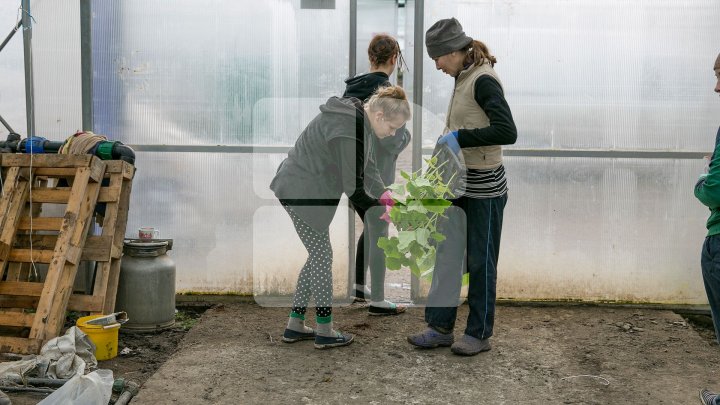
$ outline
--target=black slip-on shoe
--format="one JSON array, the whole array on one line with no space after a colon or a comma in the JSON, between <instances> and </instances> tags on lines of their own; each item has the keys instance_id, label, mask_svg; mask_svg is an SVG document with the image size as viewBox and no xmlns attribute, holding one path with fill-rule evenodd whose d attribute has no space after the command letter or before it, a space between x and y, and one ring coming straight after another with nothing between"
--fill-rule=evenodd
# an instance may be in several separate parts
<instances>
[{"instance_id":1,"label":"black slip-on shoe","mask_svg":"<svg viewBox=\"0 0 720 405\"><path fill-rule=\"evenodd\" d=\"M343 346L347 346L353 342L354 336L352 335L347 335L337 332L337 336L333 337L329 336L323 336L317 335L315 338L315 342L314 347L317 349L326 349Z\"/></svg>"},{"instance_id":2,"label":"black slip-on shoe","mask_svg":"<svg viewBox=\"0 0 720 405\"><path fill-rule=\"evenodd\" d=\"M315 339L316 335L314 331L309 333L293 331L295 330L285 329L282 340L286 343L293 343L304 340L310 340Z\"/></svg>"}]
</instances>

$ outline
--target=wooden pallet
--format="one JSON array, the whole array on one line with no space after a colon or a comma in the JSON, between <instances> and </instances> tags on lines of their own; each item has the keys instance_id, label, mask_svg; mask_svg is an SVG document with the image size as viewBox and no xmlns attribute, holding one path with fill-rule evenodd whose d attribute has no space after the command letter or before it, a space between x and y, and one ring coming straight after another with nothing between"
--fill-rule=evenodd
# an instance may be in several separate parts
<instances>
[{"instance_id":1,"label":"wooden pallet","mask_svg":"<svg viewBox=\"0 0 720 405\"><path fill-rule=\"evenodd\" d=\"M100 235L88 237L83 254L83 259L97 262L92 295L75 294L70 298L69 309L101 314L111 314L114 310L120 271L120 261L123 250L123 244L126 228L132 183L135 171L134 166L122 161L106 161L107 167L105 178L110 181L107 186L101 186L98 203L106 203L105 214L102 219L102 231Z\"/></svg>"},{"instance_id":2,"label":"wooden pallet","mask_svg":"<svg viewBox=\"0 0 720 405\"><path fill-rule=\"evenodd\" d=\"M92 291L88 294L76 292L70 297L67 309L95 314L108 314L114 312L124 237L126 229L132 184L135 168L127 162L119 161L105 161L107 167L97 200L97 204L105 204L105 212L103 216L97 215L101 229L100 235L91 235L87 238L80 260L95 262ZM49 249L56 245L57 235L42 235L34 234L32 237L33 247L37 249ZM55 189L52 194L42 195L41 202L34 198L35 203L61 203L68 198L69 189ZM27 280L28 272L25 268L20 272L8 274L8 281ZM16 247L29 248L30 244L28 235L22 235L16 243ZM24 300L23 307L34 307L38 299L30 297ZM4 303L0 300L0 307L15 304L17 300L13 303Z\"/></svg>"},{"instance_id":3,"label":"wooden pallet","mask_svg":"<svg viewBox=\"0 0 720 405\"><path fill-rule=\"evenodd\" d=\"M3 187L3 194L0 198L0 281L0 301L3 307L0 311L0 352L29 353L38 353L44 342L59 335L65 320L65 314L72 292L78 265L82 259L88 231L100 192L100 183L105 175L106 163L91 155L39 155L1 154L0 166L6 170ZM63 204L64 212L62 216L49 217L43 216L33 217L34 210L33 204ZM45 263L49 266L44 282L22 280L30 267L27 263ZM64 179L71 185L67 187L54 187L59 179ZM11 336L14 330L21 330L20 336Z\"/></svg>"}]
</instances>

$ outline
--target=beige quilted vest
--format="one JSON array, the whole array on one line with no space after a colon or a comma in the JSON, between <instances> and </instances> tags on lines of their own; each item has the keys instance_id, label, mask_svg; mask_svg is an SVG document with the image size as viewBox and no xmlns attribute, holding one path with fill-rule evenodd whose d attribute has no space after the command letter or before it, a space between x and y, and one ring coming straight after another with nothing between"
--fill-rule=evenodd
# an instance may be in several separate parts
<instances>
[{"instance_id":1,"label":"beige quilted vest","mask_svg":"<svg viewBox=\"0 0 720 405\"><path fill-rule=\"evenodd\" d=\"M448 108L445 133L463 128L464 129L484 128L489 126L489 118L476 102L474 89L476 79L484 75L491 75L502 86L500 79L487 60L485 63L479 66L473 66L461 72L456 81L455 89ZM467 169L494 169L502 165L502 148L498 145L479 147L461 148Z\"/></svg>"}]
</instances>

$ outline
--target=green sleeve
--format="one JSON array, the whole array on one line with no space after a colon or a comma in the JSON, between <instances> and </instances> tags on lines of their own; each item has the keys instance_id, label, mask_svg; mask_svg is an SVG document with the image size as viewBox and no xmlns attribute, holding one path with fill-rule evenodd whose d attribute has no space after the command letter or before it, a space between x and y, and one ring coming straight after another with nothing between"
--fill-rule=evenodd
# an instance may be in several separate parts
<instances>
[{"instance_id":1,"label":"green sleeve","mask_svg":"<svg viewBox=\"0 0 720 405\"><path fill-rule=\"evenodd\" d=\"M720 208L720 202L720 144L716 140L716 145L712 160L711 160L708 174L701 176L695 186L694 193L696 198L702 203L711 209ZM718 135L720 136L720 131L718 131Z\"/></svg>"}]
</instances>

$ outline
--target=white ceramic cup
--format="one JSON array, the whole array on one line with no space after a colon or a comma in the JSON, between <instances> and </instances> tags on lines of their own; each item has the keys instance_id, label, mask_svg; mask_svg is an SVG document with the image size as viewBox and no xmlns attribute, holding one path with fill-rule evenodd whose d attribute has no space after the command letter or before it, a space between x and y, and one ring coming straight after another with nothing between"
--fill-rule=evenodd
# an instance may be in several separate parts
<instances>
[{"instance_id":1,"label":"white ceramic cup","mask_svg":"<svg viewBox=\"0 0 720 405\"><path fill-rule=\"evenodd\" d=\"M138 235L139 239L144 240L148 240L157 238L159 235L159 230L152 227L140 227L138 230Z\"/></svg>"}]
</instances>

